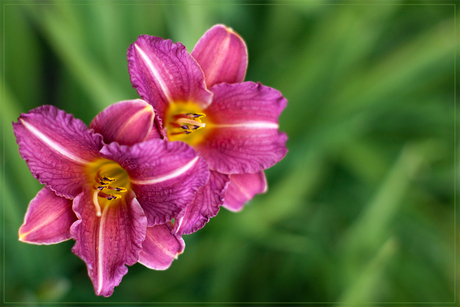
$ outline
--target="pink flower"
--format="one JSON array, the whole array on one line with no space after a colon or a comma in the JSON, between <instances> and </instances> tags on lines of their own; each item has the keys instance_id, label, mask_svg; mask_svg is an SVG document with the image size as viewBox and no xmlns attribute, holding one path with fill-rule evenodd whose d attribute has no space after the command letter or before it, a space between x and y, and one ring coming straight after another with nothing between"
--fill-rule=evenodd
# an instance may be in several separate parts
<instances>
[{"instance_id":1,"label":"pink flower","mask_svg":"<svg viewBox=\"0 0 460 307\"><path fill-rule=\"evenodd\" d=\"M27 163L33 175L45 186L30 203L19 233L19 241L35 244L55 244L72 238L77 241L71 250L85 261L97 295L110 296L128 270L126 265L132 265L138 261L150 268L166 269L175 257L184 250L183 238L171 234L173 224L169 221L176 217L195 197L196 191L208 181L209 173L206 163L191 147L181 142L170 143L164 140L151 138L154 115L152 107L140 99L120 102L108 107L93 119L89 130L83 122L52 106L42 106L20 116L17 123L13 124L21 156Z\"/></svg>"},{"instance_id":2,"label":"pink flower","mask_svg":"<svg viewBox=\"0 0 460 307\"><path fill-rule=\"evenodd\" d=\"M190 204L178 215L173 231L178 234L189 234L203 227L209 219L217 214L220 204L232 211L240 211L244 203L255 195L266 191L266 182L263 170L272 166L283 158L287 151L285 144L288 136L278 130L278 118L287 102L278 90L252 82L243 82L248 62L246 45L239 35L231 29L221 25L215 25L203 35L190 55L181 43L177 43L157 37L142 35L128 48L128 65L132 84L142 98L152 105L156 112L156 122L162 135L171 141L183 141L192 146L207 162L211 171L210 180L197 193L195 201Z\"/></svg>"}]
</instances>

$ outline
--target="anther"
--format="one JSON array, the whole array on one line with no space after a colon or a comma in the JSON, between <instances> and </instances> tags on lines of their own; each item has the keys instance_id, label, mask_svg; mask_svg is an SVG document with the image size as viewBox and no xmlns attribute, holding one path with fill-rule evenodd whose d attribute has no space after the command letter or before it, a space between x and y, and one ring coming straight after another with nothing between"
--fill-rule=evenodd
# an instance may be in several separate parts
<instances>
[{"instance_id":1,"label":"anther","mask_svg":"<svg viewBox=\"0 0 460 307\"><path fill-rule=\"evenodd\" d=\"M114 187L108 186L107 189L113 190L119 192L127 192L127 189L122 187Z\"/></svg>"},{"instance_id":2,"label":"anther","mask_svg":"<svg viewBox=\"0 0 460 307\"><path fill-rule=\"evenodd\" d=\"M99 180L99 183L103 185L107 185L111 182L117 181L116 180L116 179L111 177L103 176L102 177L100 173L101 171L99 170L96 175L95 180Z\"/></svg>"},{"instance_id":3,"label":"anther","mask_svg":"<svg viewBox=\"0 0 460 307\"><path fill-rule=\"evenodd\" d=\"M102 177L99 170L95 179L96 183L93 187L96 190L98 190L97 195L100 197L106 198L107 200L111 200L120 199L122 196L119 194L108 194L103 191L105 190L110 190L119 192L124 193L128 191L126 188L122 187L113 187L109 185L115 181L116 181L116 179L111 177L103 176Z\"/></svg>"},{"instance_id":4,"label":"anther","mask_svg":"<svg viewBox=\"0 0 460 307\"><path fill-rule=\"evenodd\" d=\"M185 115L189 118L195 119L198 118L205 117L205 114L203 113L186 113Z\"/></svg>"},{"instance_id":5,"label":"anther","mask_svg":"<svg viewBox=\"0 0 460 307\"><path fill-rule=\"evenodd\" d=\"M103 182L105 181L98 179L100 178L96 178L96 182L101 185L105 186L109 184L111 182Z\"/></svg>"},{"instance_id":6,"label":"anther","mask_svg":"<svg viewBox=\"0 0 460 307\"><path fill-rule=\"evenodd\" d=\"M122 198L120 194L107 194L103 192L101 192L97 195L99 196L107 199L108 200L114 200Z\"/></svg>"},{"instance_id":7,"label":"anther","mask_svg":"<svg viewBox=\"0 0 460 307\"><path fill-rule=\"evenodd\" d=\"M201 127L205 127L206 124L201 122L198 118L198 120L183 118L179 118L177 121L177 123L182 124L197 125Z\"/></svg>"}]
</instances>

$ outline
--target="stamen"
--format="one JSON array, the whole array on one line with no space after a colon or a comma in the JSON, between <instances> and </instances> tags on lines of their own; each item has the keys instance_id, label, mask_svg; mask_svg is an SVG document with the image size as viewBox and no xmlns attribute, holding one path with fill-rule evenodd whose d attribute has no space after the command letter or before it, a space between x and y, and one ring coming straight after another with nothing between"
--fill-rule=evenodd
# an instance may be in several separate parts
<instances>
[{"instance_id":1,"label":"stamen","mask_svg":"<svg viewBox=\"0 0 460 307\"><path fill-rule=\"evenodd\" d=\"M177 121L177 123L182 124L182 123L185 124L196 125L201 127L205 127L206 124L196 120L184 118L179 118Z\"/></svg>"},{"instance_id":2,"label":"stamen","mask_svg":"<svg viewBox=\"0 0 460 307\"><path fill-rule=\"evenodd\" d=\"M99 192L98 196L101 197L108 199L106 200L111 200L120 199L122 196L119 194L108 194L103 192Z\"/></svg>"},{"instance_id":3,"label":"stamen","mask_svg":"<svg viewBox=\"0 0 460 307\"><path fill-rule=\"evenodd\" d=\"M185 115L189 118L194 118L192 119L199 118L207 116L203 113L186 113Z\"/></svg>"},{"instance_id":4,"label":"stamen","mask_svg":"<svg viewBox=\"0 0 460 307\"><path fill-rule=\"evenodd\" d=\"M107 189L108 189L124 193L125 192L127 192L127 189L122 187L114 187L108 186Z\"/></svg>"},{"instance_id":5,"label":"stamen","mask_svg":"<svg viewBox=\"0 0 460 307\"><path fill-rule=\"evenodd\" d=\"M101 171L99 170L96 177L95 178L96 184L92 187L99 192L95 192L97 196L105 198L108 200L112 200L119 199L123 196L120 194L115 193L111 193L109 194L104 192L104 190L110 190L120 192L120 193L124 193L128 191L126 188L122 187L113 187L109 185L117 180L116 179L111 177L103 176L101 175Z\"/></svg>"},{"instance_id":6,"label":"stamen","mask_svg":"<svg viewBox=\"0 0 460 307\"><path fill-rule=\"evenodd\" d=\"M172 121L169 123L171 128L170 135L174 135L189 134L203 128L207 125L200 120L207 115L203 113L180 113L182 114L177 114L172 117Z\"/></svg>"},{"instance_id":7,"label":"stamen","mask_svg":"<svg viewBox=\"0 0 460 307\"><path fill-rule=\"evenodd\" d=\"M95 178L95 179L100 181L98 182L103 185L107 185L111 182L117 181L116 180L116 179L111 177L103 176L100 175L101 171L99 170Z\"/></svg>"},{"instance_id":8,"label":"stamen","mask_svg":"<svg viewBox=\"0 0 460 307\"><path fill-rule=\"evenodd\" d=\"M116 194L111 194L106 198L109 200L113 200L121 198L121 196Z\"/></svg>"}]
</instances>

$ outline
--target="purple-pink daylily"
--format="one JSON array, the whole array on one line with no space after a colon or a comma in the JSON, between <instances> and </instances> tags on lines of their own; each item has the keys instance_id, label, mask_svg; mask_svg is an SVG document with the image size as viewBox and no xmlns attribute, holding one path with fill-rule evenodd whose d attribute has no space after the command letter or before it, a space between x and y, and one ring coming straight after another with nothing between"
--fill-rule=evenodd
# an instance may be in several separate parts
<instances>
[{"instance_id":1,"label":"purple-pink daylily","mask_svg":"<svg viewBox=\"0 0 460 307\"><path fill-rule=\"evenodd\" d=\"M267 188L265 176L263 170L272 166L283 158L287 151L285 144L288 136L278 130L278 118L287 102L278 90L252 82L244 82L248 60L246 45L242 38L230 28L220 25L215 25L203 35L190 55L181 43L177 43L157 37L142 35L128 48L128 66L132 84L142 98L151 104L156 112L156 122L162 135L172 141L183 141L194 147L207 162L211 171L210 180L198 191L194 202L188 205L184 211L179 214L174 227L174 234L189 234L203 227L210 217L216 215L221 205L232 211L240 211L244 204L256 194L265 192Z\"/></svg>"},{"instance_id":2,"label":"purple-pink daylily","mask_svg":"<svg viewBox=\"0 0 460 307\"><path fill-rule=\"evenodd\" d=\"M80 120L52 106L42 106L20 116L17 123L13 123L20 153L35 177L45 186L30 203L19 233L19 240L34 244L49 244L58 243L72 238L77 241L71 250L85 261L97 295L110 296L128 270L126 266L139 262L153 269L166 269L177 255L182 253L185 245L181 237L171 234L173 225L170 221L194 199L197 190L206 183L209 177L209 171L205 161L187 144L179 142L171 143L154 137L156 132L152 131L154 116L154 109L141 99L120 102L110 106L96 116L90 124L90 129Z\"/></svg>"}]
</instances>

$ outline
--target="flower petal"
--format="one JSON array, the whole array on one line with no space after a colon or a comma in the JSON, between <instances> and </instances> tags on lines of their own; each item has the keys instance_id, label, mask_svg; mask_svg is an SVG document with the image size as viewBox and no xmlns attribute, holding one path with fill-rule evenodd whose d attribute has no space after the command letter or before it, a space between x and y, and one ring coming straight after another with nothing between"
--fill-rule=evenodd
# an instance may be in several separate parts
<instances>
[{"instance_id":1,"label":"flower petal","mask_svg":"<svg viewBox=\"0 0 460 307\"><path fill-rule=\"evenodd\" d=\"M193 233L200 229L213 217L218 213L220 205L223 203L224 197L229 181L229 176L211 170L209 179L205 186L201 187L197 192L194 201L187 206L176 218L173 233L180 235Z\"/></svg>"},{"instance_id":2,"label":"flower petal","mask_svg":"<svg viewBox=\"0 0 460 307\"><path fill-rule=\"evenodd\" d=\"M148 227L145 241L143 243L143 248L139 255L139 263L140 263L151 269L160 270L166 270L171 264L174 259L177 259L178 255L184 251L185 243L181 236L171 234L171 230L173 226L171 222L166 222L168 223L152 226L154 227Z\"/></svg>"},{"instance_id":3,"label":"flower petal","mask_svg":"<svg viewBox=\"0 0 460 307\"><path fill-rule=\"evenodd\" d=\"M115 142L125 145L132 145L136 143L144 141L148 136L152 129L154 116L155 114L151 105L140 99L136 99L134 100L128 100L119 102L109 106L96 116L91 122L90 127L96 132L102 135L106 143Z\"/></svg>"},{"instance_id":4,"label":"flower petal","mask_svg":"<svg viewBox=\"0 0 460 307\"><path fill-rule=\"evenodd\" d=\"M126 170L130 178L130 184L147 216L149 227L158 224L163 224L174 217L194 199L196 191L207 182L209 175L209 170L205 161L196 155L195 151L184 142L170 142L156 139L134 145L130 147L112 143L106 146L100 151L103 157L116 161Z\"/></svg>"},{"instance_id":5,"label":"flower petal","mask_svg":"<svg viewBox=\"0 0 460 307\"><path fill-rule=\"evenodd\" d=\"M267 183L264 172L262 171L256 173L234 174L230 175L230 183L227 190L223 206L230 211L237 212L242 210L245 203L253 198L256 194L263 193L267 192Z\"/></svg>"},{"instance_id":6,"label":"flower petal","mask_svg":"<svg viewBox=\"0 0 460 307\"><path fill-rule=\"evenodd\" d=\"M138 92L140 96L154 107L161 124L161 120L164 116L165 111L170 103L180 101L194 102L204 108L211 102L212 94L206 88L204 80L204 76L199 66L181 43L174 43L170 40L165 40L159 37L145 35L141 35L128 49L128 66L129 72L133 86Z\"/></svg>"},{"instance_id":7,"label":"flower petal","mask_svg":"<svg viewBox=\"0 0 460 307\"><path fill-rule=\"evenodd\" d=\"M84 167L99 156L98 152L102 145L102 137L87 129L86 125L80 120L76 119L70 114L49 105L45 105L32 110L28 113L20 116L17 123L13 123L14 131L22 158L26 161L34 177L51 189L59 196L71 199L81 192L81 188L87 181Z\"/></svg>"},{"instance_id":8,"label":"flower petal","mask_svg":"<svg viewBox=\"0 0 460 307\"><path fill-rule=\"evenodd\" d=\"M163 139L163 136L161 132L160 134L160 129L158 126L158 121L154 121L152 128L150 132L145 141L146 141L154 139Z\"/></svg>"},{"instance_id":9,"label":"flower petal","mask_svg":"<svg viewBox=\"0 0 460 307\"><path fill-rule=\"evenodd\" d=\"M45 187L37 193L36 197L31 200L24 218L24 222L19 230L19 240L23 242L34 244L46 244L44 245L59 243L67 240L71 238L70 231L70 227L77 219L72 209L72 201L62 197L57 196L53 191Z\"/></svg>"},{"instance_id":10,"label":"flower petal","mask_svg":"<svg viewBox=\"0 0 460 307\"><path fill-rule=\"evenodd\" d=\"M198 62L205 75L206 84L209 88L214 85L222 82L231 83L236 83L243 82L245 76L248 63L248 56L246 44L242 38L230 28L220 24L218 24L209 29L200 39L195 46L191 54Z\"/></svg>"},{"instance_id":11,"label":"flower petal","mask_svg":"<svg viewBox=\"0 0 460 307\"><path fill-rule=\"evenodd\" d=\"M243 173L255 173L272 166L283 158L287 151L285 144L287 139L286 135L278 131L278 118L287 102L280 92L272 88L251 82L228 84L223 83L215 85L211 90L214 94L213 103L204 111L212 123L204 129L210 129L206 140L194 146L206 160L210 168L226 174Z\"/></svg>"},{"instance_id":12,"label":"flower petal","mask_svg":"<svg viewBox=\"0 0 460 307\"><path fill-rule=\"evenodd\" d=\"M74 223L71 228L71 235L77 241L71 250L86 263L89 277L92 281L97 295L110 296L115 286L119 285L123 276L127 273L128 269L125 265L132 265L138 261L142 243L145 238L147 223L145 215L137 200L131 196L106 203L102 210L102 215L98 218L93 200L94 191L90 185L86 185L81 193L74 200L73 208L79 220Z\"/></svg>"}]
</instances>

